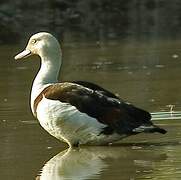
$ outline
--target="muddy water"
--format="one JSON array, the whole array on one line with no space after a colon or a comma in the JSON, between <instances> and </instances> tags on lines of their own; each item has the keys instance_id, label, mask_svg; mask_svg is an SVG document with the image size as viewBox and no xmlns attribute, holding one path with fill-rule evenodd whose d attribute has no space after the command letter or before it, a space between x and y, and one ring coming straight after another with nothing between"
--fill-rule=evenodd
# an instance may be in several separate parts
<instances>
[{"instance_id":1,"label":"muddy water","mask_svg":"<svg viewBox=\"0 0 181 180\"><path fill-rule=\"evenodd\" d=\"M155 135L143 134L126 139L112 147L83 147L79 149L68 149L67 145L60 142L45 132L31 114L28 102L31 84L39 66L39 61L37 57L30 58L25 61L17 62L13 59L13 55L24 47L22 46L0 46L0 53L0 125L0 179L12 180L24 180L39 179L44 180L75 179L79 180L84 179L117 179L121 180L148 179L181 179L181 123L179 114L176 118L161 116L164 111L181 111L181 85L180 81L181 63L181 54L180 52L181 44L179 40L171 41L163 41L138 42L130 41L119 42L115 41L103 42L84 42L64 43L62 48L64 61L60 75L60 80L85 80L97 83L119 95L124 99L134 104L151 112L157 112L155 122L168 130L166 135L153 134Z\"/></svg>"}]
</instances>

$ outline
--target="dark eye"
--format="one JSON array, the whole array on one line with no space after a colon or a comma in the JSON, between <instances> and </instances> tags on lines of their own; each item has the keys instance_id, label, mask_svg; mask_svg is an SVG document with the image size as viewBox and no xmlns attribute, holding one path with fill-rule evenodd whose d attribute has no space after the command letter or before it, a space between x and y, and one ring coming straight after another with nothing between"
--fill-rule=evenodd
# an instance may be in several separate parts
<instances>
[{"instance_id":1,"label":"dark eye","mask_svg":"<svg viewBox=\"0 0 181 180\"><path fill-rule=\"evenodd\" d=\"M36 39L32 39L31 43L34 44L38 41Z\"/></svg>"}]
</instances>

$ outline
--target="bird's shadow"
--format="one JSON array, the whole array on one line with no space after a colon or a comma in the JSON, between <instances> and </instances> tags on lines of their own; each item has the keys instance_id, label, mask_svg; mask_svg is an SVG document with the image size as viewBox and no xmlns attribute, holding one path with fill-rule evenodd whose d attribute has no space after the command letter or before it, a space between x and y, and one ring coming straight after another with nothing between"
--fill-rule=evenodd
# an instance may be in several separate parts
<instances>
[{"instance_id":1,"label":"bird's shadow","mask_svg":"<svg viewBox=\"0 0 181 180\"><path fill-rule=\"evenodd\" d=\"M88 179L96 179L100 176L103 177L107 174L111 175L111 173L117 169L119 173L119 175L124 176L125 179L129 179L135 177L137 169L144 169L148 170L152 169L152 166L149 167L147 162L160 161L167 159L167 152L153 151L149 149L144 149L145 144L137 144L138 147L142 146L144 148L133 148L136 146L134 145L124 143L123 146L114 145L114 146L89 147L69 148L59 153L55 156L51 158L48 162L46 162L42 169L40 175L36 176L36 180L40 179L43 180L52 180L57 179L55 180L66 179L75 179L79 180Z\"/></svg>"}]
</instances>

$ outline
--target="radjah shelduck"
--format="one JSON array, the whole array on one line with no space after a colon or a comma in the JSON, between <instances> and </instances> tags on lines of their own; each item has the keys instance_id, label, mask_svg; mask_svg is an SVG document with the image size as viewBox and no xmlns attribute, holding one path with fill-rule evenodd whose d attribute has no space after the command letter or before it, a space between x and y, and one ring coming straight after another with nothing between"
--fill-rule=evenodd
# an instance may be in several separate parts
<instances>
[{"instance_id":1,"label":"radjah shelduck","mask_svg":"<svg viewBox=\"0 0 181 180\"><path fill-rule=\"evenodd\" d=\"M54 137L69 144L69 146L75 146L87 144L88 145L104 145L109 144L129 136L144 132L149 133L159 132L163 134L167 131L155 125L151 121L151 114L145 111L125 102L114 94L95 84L88 82L81 81L69 82L58 82L58 77L62 61L62 55L59 43L55 37L49 33L45 32L41 32L33 35L30 39L24 51L15 56L15 60L26 58L31 55L38 55L41 60L41 67L33 82L31 93L31 109L33 114L39 121L42 127Z\"/></svg>"}]
</instances>

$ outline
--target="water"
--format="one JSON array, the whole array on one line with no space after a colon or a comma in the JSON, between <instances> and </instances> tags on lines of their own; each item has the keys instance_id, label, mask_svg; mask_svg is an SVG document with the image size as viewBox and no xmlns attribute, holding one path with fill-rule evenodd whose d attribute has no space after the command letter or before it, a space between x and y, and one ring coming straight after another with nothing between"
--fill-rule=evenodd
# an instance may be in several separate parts
<instances>
[{"instance_id":1,"label":"water","mask_svg":"<svg viewBox=\"0 0 181 180\"><path fill-rule=\"evenodd\" d=\"M181 123L180 119L181 103L180 104L181 95L180 91L181 87L180 79L181 63L181 57L180 50L181 44L178 40L137 42L126 40L128 41L82 42L66 42L62 44L64 61L60 77L61 80L86 80L97 83L117 94L124 99L132 103L153 113L154 122L168 130L167 135L153 134L155 135L142 134L128 138L110 147L82 147L79 149L68 149L67 145L60 142L45 132L31 114L29 106L29 94L32 81L39 67L39 61L37 57L33 57L23 61L16 62L12 57L24 46L0 46L0 53L1 64L0 69L0 78L1 82L0 87L0 140L0 169L1 179L12 180L25 180L39 179L43 180L74 179L117 179L121 180L148 179L181 179Z\"/></svg>"}]
</instances>

